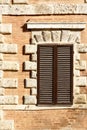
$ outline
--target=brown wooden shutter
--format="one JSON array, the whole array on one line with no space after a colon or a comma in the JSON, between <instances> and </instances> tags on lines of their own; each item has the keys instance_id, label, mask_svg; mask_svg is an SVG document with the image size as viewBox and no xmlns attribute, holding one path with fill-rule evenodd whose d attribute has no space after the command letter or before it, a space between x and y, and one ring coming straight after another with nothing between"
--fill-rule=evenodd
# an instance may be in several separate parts
<instances>
[{"instance_id":1,"label":"brown wooden shutter","mask_svg":"<svg viewBox=\"0 0 87 130\"><path fill-rule=\"evenodd\" d=\"M62 46L58 46L57 49L57 103L60 104L72 104L72 101L73 97L72 99L73 94L72 92L73 88L72 90L73 86L73 46L71 45L66 46L68 45L60 45Z\"/></svg>"},{"instance_id":2,"label":"brown wooden shutter","mask_svg":"<svg viewBox=\"0 0 87 130\"><path fill-rule=\"evenodd\" d=\"M53 87L53 47L51 46L40 45L39 47L38 45L38 82L39 80L38 85L38 104L52 104L53 96L52 97Z\"/></svg>"},{"instance_id":3,"label":"brown wooden shutter","mask_svg":"<svg viewBox=\"0 0 87 130\"><path fill-rule=\"evenodd\" d=\"M73 46L71 45L38 45L38 67L38 72L37 70L38 76L38 85L37 83L38 89L38 94L37 96L38 100L38 104L72 104L73 98Z\"/></svg>"}]
</instances>

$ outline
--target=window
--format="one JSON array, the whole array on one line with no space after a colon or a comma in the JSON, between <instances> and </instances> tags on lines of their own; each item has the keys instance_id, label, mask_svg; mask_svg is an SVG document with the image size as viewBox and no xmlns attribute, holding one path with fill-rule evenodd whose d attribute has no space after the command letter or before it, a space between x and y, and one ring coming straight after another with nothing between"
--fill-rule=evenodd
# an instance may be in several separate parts
<instances>
[{"instance_id":1,"label":"window","mask_svg":"<svg viewBox=\"0 0 87 130\"><path fill-rule=\"evenodd\" d=\"M38 69L38 79L37 77L38 82L37 87L38 85L37 94L38 92L37 99L38 104L72 104L73 102L73 45L59 45L57 44L51 45L47 44L49 45L38 45L38 49L37 53L38 57L38 61L37 65Z\"/></svg>"}]
</instances>

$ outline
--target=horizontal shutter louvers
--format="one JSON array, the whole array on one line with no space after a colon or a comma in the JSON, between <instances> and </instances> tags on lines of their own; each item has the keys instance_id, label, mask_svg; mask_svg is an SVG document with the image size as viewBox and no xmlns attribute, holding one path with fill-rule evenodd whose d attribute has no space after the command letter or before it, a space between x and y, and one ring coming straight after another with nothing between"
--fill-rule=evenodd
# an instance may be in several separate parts
<instances>
[{"instance_id":1,"label":"horizontal shutter louvers","mask_svg":"<svg viewBox=\"0 0 87 130\"><path fill-rule=\"evenodd\" d=\"M72 58L72 46L58 46L57 49L57 103L60 104L71 104L72 100L72 92L71 94L72 88L72 62L73 64L72 60L71 56Z\"/></svg>"},{"instance_id":2,"label":"horizontal shutter louvers","mask_svg":"<svg viewBox=\"0 0 87 130\"><path fill-rule=\"evenodd\" d=\"M71 45L38 45L38 104L72 104L73 96L73 62L73 46Z\"/></svg>"},{"instance_id":3,"label":"horizontal shutter louvers","mask_svg":"<svg viewBox=\"0 0 87 130\"><path fill-rule=\"evenodd\" d=\"M52 103L52 97L53 83L53 70L52 72L53 68L53 47L45 46L39 46L38 50L39 52L39 58L38 56L39 60L38 59L39 64L38 62L39 66L38 70L39 76L39 85L38 83L39 87L39 92L38 103L42 104L45 103L45 104Z\"/></svg>"}]
</instances>

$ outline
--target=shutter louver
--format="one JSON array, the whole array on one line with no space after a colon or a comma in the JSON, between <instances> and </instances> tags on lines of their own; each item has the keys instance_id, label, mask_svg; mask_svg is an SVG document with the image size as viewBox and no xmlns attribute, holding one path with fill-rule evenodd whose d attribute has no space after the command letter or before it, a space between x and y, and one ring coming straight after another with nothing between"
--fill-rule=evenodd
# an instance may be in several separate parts
<instances>
[{"instance_id":1,"label":"shutter louver","mask_svg":"<svg viewBox=\"0 0 87 130\"><path fill-rule=\"evenodd\" d=\"M73 59L72 57L74 56L72 56L73 52L72 46L58 46L57 49L57 103L60 104L72 104L72 71L73 73L72 69Z\"/></svg>"},{"instance_id":2,"label":"shutter louver","mask_svg":"<svg viewBox=\"0 0 87 130\"><path fill-rule=\"evenodd\" d=\"M39 62L38 65L39 65L38 68L38 72L39 74L38 79L39 77L38 91L39 95L38 96L38 105L39 103L42 104L52 104L52 99L53 101L52 97L53 85L53 47L45 46L39 46L38 49L38 59L39 57L38 62Z\"/></svg>"}]
</instances>

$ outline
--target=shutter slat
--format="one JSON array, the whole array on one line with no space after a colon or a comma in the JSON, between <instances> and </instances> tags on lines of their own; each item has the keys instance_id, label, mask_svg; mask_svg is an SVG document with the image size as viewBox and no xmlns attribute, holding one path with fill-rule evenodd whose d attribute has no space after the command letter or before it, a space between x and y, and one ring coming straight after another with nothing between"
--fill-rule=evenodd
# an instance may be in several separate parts
<instances>
[{"instance_id":1,"label":"shutter slat","mask_svg":"<svg viewBox=\"0 0 87 130\"><path fill-rule=\"evenodd\" d=\"M72 60L71 62L72 59L71 58L72 51L71 53L72 49L70 48L73 46L58 46L57 49L57 103L59 104L63 104L61 103L66 104L71 104L71 88L72 90L71 86L72 88L71 83L71 77L72 79L71 75L72 71L71 64Z\"/></svg>"}]
</instances>

